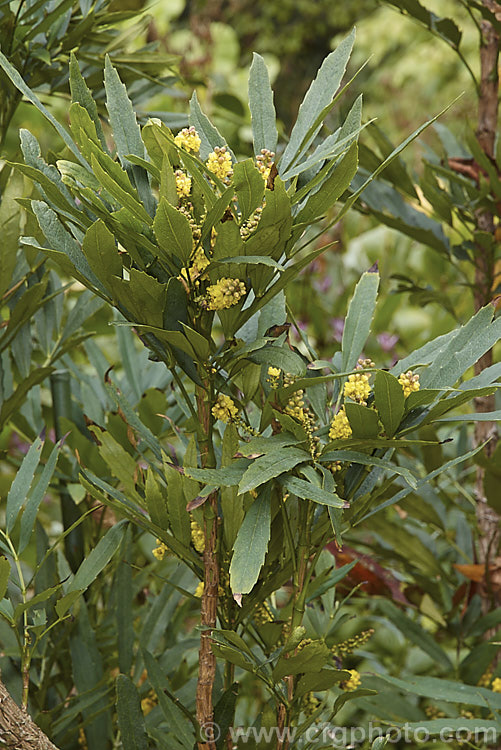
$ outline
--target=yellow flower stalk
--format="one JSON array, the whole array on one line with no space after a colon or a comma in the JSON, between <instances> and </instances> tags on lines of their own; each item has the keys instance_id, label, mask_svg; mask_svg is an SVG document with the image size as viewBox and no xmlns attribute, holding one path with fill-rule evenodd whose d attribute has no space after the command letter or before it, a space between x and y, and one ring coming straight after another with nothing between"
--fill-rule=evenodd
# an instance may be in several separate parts
<instances>
[{"instance_id":1,"label":"yellow flower stalk","mask_svg":"<svg viewBox=\"0 0 501 750\"><path fill-rule=\"evenodd\" d=\"M208 169L220 179L224 181L232 175L232 164L231 157L225 146L222 147L215 147L214 151L209 154L206 164Z\"/></svg>"},{"instance_id":2,"label":"yellow flower stalk","mask_svg":"<svg viewBox=\"0 0 501 750\"><path fill-rule=\"evenodd\" d=\"M216 404L212 408L212 413L215 419L218 419L226 423L233 421L238 415L238 409L231 397L219 393Z\"/></svg>"},{"instance_id":3,"label":"yellow flower stalk","mask_svg":"<svg viewBox=\"0 0 501 750\"><path fill-rule=\"evenodd\" d=\"M366 400L370 394L371 388L369 384L369 375L361 373L358 373L348 376L348 380L344 385L344 394L345 398L348 397L362 404L366 404Z\"/></svg>"},{"instance_id":4,"label":"yellow flower stalk","mask_svg":"<svg viewBox=\"0 0 501 750\"><path fill-rule=\"evenodd\" d=\"M175 175L176 189L178 197L182 198L190 196L192 182L191 178L181 170L176 170Z\"/></svg>"},{"instance_id":5,"label":"yellow flower stalk","mask_svg":"<svg viewBox=\"0 0 501 750\"><path fill-rule=\"evenodd\" d=\"M157 560L162 560L167 552L168 552L168 547L159 539L156 540L158 546L152 550L152 553Z\"/></svg>"},{"instance_id":6,"label":"yellow flower stalk","mask_svg":"<svg viewBox=\"0 0 501 750\"><path fill-rule=\"evenodd\" d=\"M268 179L271 169L275 155L275 153L265 148L261 150L260 154L256 156L256 165L258 169L261 173L266 184Z\"/></svg>"},{"instance_id":7,"label":"yellow flower stalk","mask_svg":"<svg viewBox=\"0 0 501 750\"><path fill-rule=\"evenodd\" d=\"M403 373L399 376L398 381L403 389L405 398L407 398L412 392L416 392L420 390L419 375L414 373L410 370L406 371L408 372Z\"/></svg>"},{"instance_id":8,"label":"yellow flower stalk","mask_svg":"<svg viewBox=\"0 0 501 750\"><path fill-rule=\"evenodd\" d=\"M184 149L189 152L198 153L201 144L201 140L197 132L193 126L188 128L184 128L175 136L174 141L177 146Z\"/></svg>"},{"instance_id":9,"label":"yellow flower stalk","mask_svg":"<svg viewBox=\"0 0 501 750\"><path fill-rule=\"evenodd\" d=\"M237 304L246 293L246 289L245 284L238 279L227 278L223 278L207 288L207 309L216 311L229 308Z\"/></svg>"},{"instance_id":10,"label":"yellow flower stalk","mask_svg":"<svg viewBox=\"0 0 501 750\"><path fill-rule=\"evenodd\" d=\"M360 675L357 670L347 670L351 676L348 680L342 683L343 690L351 692L357 689L361 683L361 679Z\"/></svg>"},{"instance_id":11,"label":"yellow flower stalk","mask_svg":"<svg viewBox=\"0 0 501 750\"><path fill-rule=\"evenodd\" d=\"M332 440L349 438L352 434L352 430L347 417L344 405L332 419L328 437Z\"/></svg>"},{"instance_id":12,"label":"yellow flower stalk","mask_svg":"<svg viewBox=\"0 0 501 750\"><path fill-rule=\"evenodd\" d=\"M205 539L203 530L200 526L196 521L192 520L191 523L191 535L192 543L196 551L201 554L205 551Z\"/></svg>"}]
</instances>

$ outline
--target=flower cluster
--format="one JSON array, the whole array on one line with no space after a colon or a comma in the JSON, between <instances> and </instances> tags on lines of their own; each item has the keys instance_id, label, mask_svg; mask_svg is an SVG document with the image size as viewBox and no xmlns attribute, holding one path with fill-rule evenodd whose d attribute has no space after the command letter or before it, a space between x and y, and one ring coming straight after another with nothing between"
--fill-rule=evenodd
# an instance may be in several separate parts
<instances>
[{"instance_id":1,"label":"flower cluster","mask_svg":"<svg viewBox=\"0 0 501 750\"><path fill-rule=\"evenodd\" d=\"M280 381L281 369L270 366L268 368L267 375L268 373L267 381L272 389L276 389L280 386Z\"/></svg>"},{"instance_id":2,"label":"flower cluster","mask_svg":"<svg viewBox=\"0 0 501 750\"><path fill-rule=\"evenodd\" d=\"M177 146L184 149L189 152L198 153L201 144L201 140L197 132L193 126L188 128L184 128L175 136L174 141Z\"/></svg>"},{"instance_id":3,"label":"flower cluster","mask_svg":"<svg viewBox=\"0 0 501 750\"><path fill-rule=\"evenodd\" d=\"M313 715L320 705L321 701L316 697L312 691L310 691L304 695L301 708L306 717L310 717Z\"/></svg>"},{"instance_id":4,"label":"flower cluster","mask_svg":"<svg viewBox=\"0 0 501 750\"><path fill-rule=\"evenodd\" d=\"M193 595L197 598L201 598L203 594L205 586L203 581L200 581L197 586Z\"/></svg>"},{"instance_id":5,"label":"flower cluster","mask_svg":"<svg viewBox=\"0 0 501 750\"><path fill-rule=\"evenodd\" d=\"M263 625L270 622L274 622L274 617L270 607L266 602L262 602L264 603L258 605L255 610L253 616L254 620L257 625Z\"/></svg>"},{"instance_id":6,"label":"flower cluster","mask_svg":"<svg viewBox=\"0 0 501 750\"><path fill-rule=\"evenodd\" d=\"M181 198L190 196L192 182L191 178L185 173L179 169L175 173L175 178L177 195Z\"/></svg>"},{"instance_id":7,"label":"flower cluster","mask_svg":"<svg viewBox=\"0 0 501 750\"><path fill-rule=\"evenodd\" d=\"M399 375L398 381L402 387L406 398L413 392L419 391L420 387L419 379L419 375L414 373L410 370Z\"/></svg>"},{"instance_id":8,"label":"flower cluster","mask_svg":"<svg viewBox=\"0 0 501 750\"><path fill-rule=\"evenodd\" d=\"M491 691L501 693L501 678L497 677L492 682L491 687Z\"/></svg>"},{"instance_id":9,"label":"flower cluster","mask_svg":"<svg viewBox=\"0 0 501 750\"><path fill-rule=\"evenodd\" d=\"M344 385L344 396L352 399L357 402L365 405L367 399L370 394L371 388L369 384L369 375L362 373L357 373L348 376L348 380Z\"/></svg>"},{"instance_id":10,"label":"flower cluster","mask_svg":"<svg viewBox=\"0 0 501 750\"><path fill-rule=\"evenodd\" d=\"M263 210L263 206L258 206L248 219L244 222L240 228L240 235L243 240L248 239L251 235L257 228L259 224L262 214Z\"/></svg>"},{"instance_id":11,"label":"flower cluster","mask_svg":"<svg viewBox=\"0 0 501 750\"><path fill-rule=\"evenodd\" d=\"M341 683L341 687L346 691L350 692L356 690L361 683L361 679L360 675L357 670L346 670L350 673L351 677L347 680Z\"/></svg>"},{"instance_id":12,"label":"flower cluster","mask_svg":"<svg viewBox=\"0 0 501 750\"><path fill-rule=\"evenodd\" d=\"M256 165L258 169L261 173L266 184L268 179L271 169L275 155L275 153L265 148L261 150L260 154L256 156Z\"/></svg>"},{"instance_id":13,"label":"flower cluster","mask_svg":"<svg viewBox=\"0 0 501 750\"><path fill-rule=\"evenodd\" d=\"M362 631L358 634L339 643L331 647L331 653L335 656L342 657L352 653L356 649L365 645L375 632L373 628L369 628L369 629Z\"/></svg>"},{"instance_id":14,"label":"flower cluster","mask_svg":"<svg viewBox=\"0 0 501 750\"><path fill-rule=\"evenodd\" d=\"M210 263L209 259L206 256L203 249L199 247L192 256L192 260L189 269L183 268L181 274L185 280L193 282L201 276Z\"/></svg>"},{"instance_id":15,"label":"flower cluster","mask_svg":"<svg viewBox=\"0 0 501 750\"><path fill-rule=\"evenodd\" d=\"M232 165L231 156L226 147L222 146L223 147L215 147L214 151L209 154L206 164L207 168L216 176L223 181L231 177L232 173Z\"/></svg>"},{"instance_id":16,"label":"flower cluster","mask_svg":"<svg viewBox=\"0 0 501 750\"><path fill-rule=\"evenodd\" d=\"M159 539L155 539L158 546L153 549L152 553L157 560L162 560L168 551L168 547Z\"/></svg>"},{"instance_id":17,"label":"flower cluster","mask_svg":"<svg viewBox=\"0 0 501 750\"><path fill-rule=\"evenodd\" d=\"M329 437L331 440L348 438L352 436L352 431L344 406L343 406L333 418L331 422L329 433Z\"/></svg>"},{"instance_id":18,"label":"flower cluster","mask_svg":"<svg viewBox=\"0 0 501 750\"><path fill-rule=\"evenodd\" d=\"M226 423L230 422L236 419L238 415L238 409L231 397L219 393L216 404L212 408L212 414L216 420L218 419Z\"/></svg>"},{"instance_id":19,"label":"flower cluster","mask_svg":"<svg viewBox=\"0 0 501 750\"><path fill-rule=\"evenodd\" d=\"M246 288L244 283L238 279L226 278L222 278L214 284L208 287L206 305L208 310L213 310L215 311L229 308L237 304L246 293Z\"/></svg>"},{"instance_id":20,"label":"flower cluster","mask_svg":"<svg viewBox=\"0 0 501 750\"><path fill-rule=\"evenodd\" d=\"M205 549L205 539L203 530L200 526L196 521L192 520L191 523L191 538L193 546L198 553L202 554Z\"/></svg>"},{"instance_id":21,"label":"flower cluster","mask_svg":"<svg viewBox=\"0 0 501 750\"><path fill-rule=\"evenodd\" d=\"M284 409L285 413L301 422L305 422L305 413L304 390L300 389L295 391L291 397L288 401Z\"/></svg>"}]
</instances>

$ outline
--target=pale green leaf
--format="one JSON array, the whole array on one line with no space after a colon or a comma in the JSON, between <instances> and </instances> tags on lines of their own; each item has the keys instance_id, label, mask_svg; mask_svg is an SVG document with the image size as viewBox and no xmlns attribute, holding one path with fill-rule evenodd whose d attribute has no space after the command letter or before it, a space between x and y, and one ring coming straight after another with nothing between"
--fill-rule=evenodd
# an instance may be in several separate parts
<instances>
[{"instance_id":1,"label":"pale green leaf","mask_svg":"<svg viewBox=\"0 0 501 750\"><path fill-rule=\"evenodd\" d=\"M9 534L12 531L20 510L27 497L31 487L36 469L39 464L43 443L40 437L37 437L26 454L8 492L6 506L6 529Z\"/></svg>"},{"instance_id":2,"label":"pale green leaf","mask_svg":"<svg viewBox=\"0 0 501 750\"><path fill-rule=\"evenodd\" d=\"M342 369L346 371L355 367L368 337L375 309L380 274L376 271L370 271L363 274L358 283L349 306L344 328L342 340Z\"/></svg>"},{"instance_id":3,"label":"pale green leaf","mask_svg":"<svg viewBox=\"0 0 501 750\"><path fill-rule=\"evenodd\" d=\"M263 59L260 55L254 52L249 75L248 91L253 135L254 153L258 156L264 148L272 152L276 151L278 137L276 125L276 115L273 100L273 92L270 85L268 71Z\"/></svg>"}]
</instances>

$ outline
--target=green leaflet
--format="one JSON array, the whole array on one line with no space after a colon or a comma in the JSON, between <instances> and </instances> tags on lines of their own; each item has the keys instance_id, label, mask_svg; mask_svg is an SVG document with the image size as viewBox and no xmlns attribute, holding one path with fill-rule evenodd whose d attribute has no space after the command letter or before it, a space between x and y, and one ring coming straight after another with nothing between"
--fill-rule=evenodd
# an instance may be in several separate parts
<instances>
[{"instance_id":1,"label":"green leaflet","mask_svg":"<svg viewBox=\"0 0 501 750\"><path fill-rule=\"evenodd\" d=\"M454 331L450 339L448 334L442 338L443 344L434 354L433 361L421 376L421 384L427 388L432 388L452 386L466 370L470 367L490 348L501 338L501 318L492 321L494 309L491 305L487 305L476 313L465 325Z\"/></svg>"},{"instance_id":2,"label":"green leaflet","mask_svg":"<svg viewBox=\"0 0 501 750\"><path fill-rule=\"evenodd\" d=\"M32 200L31 204L40 227L51 247L55 250L64 253L75 268L86 280L88 286L92 286L106 295L106 291L102 284L92 270L86 258L74 237L64 228L57 215L45 202Z\"/></svg>"},{"instance_id":3,"label":"green leaflet","mask_svg":"<svg viewBox=\"0 0 501 750\"><path fill-rule=\"evenodd\" d=\"M110 279L114 276L121 278L122 274L122 263L116 245L114 237L100 218L90 226L85 235L82 245L82 251L87 259L92 270L107 288L111 288Z\"/></svg>"},{"instance_id":4,"label":"green leaflet","mask_svg":"<svg viewBox=\"0 0 501 750\"><path fill-rule=\"evenodd\" d=\"M358 163L358 148L357 143L353 143L347 152L332 172L332 174L324 181L316 192L311 193L305 205L301 210L296 217L296 223L305 222L310 222L333 206L335 203L348 188L357 171Z\"/></svg>"},{"instance_id":5,"label":"green leaflet","mask_svg":"<svg viewBox=\"0 0 501 750\"><path fill-rule=\"evenodd\" d=\"M294 447L285 447L277 449L254 460L247 469L243 475L239 483L239 494L252 490L274 478L290 470L299 464L311 461L311 457L307 452Z\"/></svg>"},{"instance_id":6,"label":"green leaflet","mask_svg":"<svg viewBox=\"0 0 501 750\"><path fill-rule=\"evenodd\" d=\"M251 353L247 358L251 361L257 364L264 364L268 366L273 366L295 375L305 375L306 366L301 356L292 351L288 348L274 345L266 345L266 346Z\"/></svg>"},{"instance_id":7,"label":"green leaflet","mask_svg":"<svg viewBox=\"0 0 501 750\"><path fill-rule=\"evenodd\" d=\"M69 65L70 79L69 78L72 102L76 102L85 108L94 124L98 138L104 150L107 151L107 147L106 142L99 117L95 101L82 75L76 58L73 52L71 52Z\"/></svg>"},{"instance_id":8,"label":"green leaflet","mask_svg":"<svg viewBox=\"0 0 501 750\"><path fill-rule=\"evenodd\" d=\"M132 576L133 553L132 540L132 526L129 526L123 539L120 552L120 558L115 578L116 592L116 621L119 669L124 674L130 673L132 665L134 650L133 603L134 595Z\"/></svg>"},{"instance_id":9,"label":"green leaflet","mask_svg":"<svg viewBox=\"0 0 501 750\"><path fill-rule=\"evenodd\" d=\"M116 680L117 710L123 750L148 750L148 743L144 719L141 707L140 697L134 684L130 678L123 674L119 674Z\"/></svg>"},{"instance_id":10,"label":"green leaflet","mask_svg":"<svg viewBox=\"0 0 501 750\"><path fill-rule=\"evenodd\" d=\"M68 586L67 593L74 591L83 591L87 589L112 558L120 545L127 527L127 521L123 520L110 528L105 535L101 538L96 546L84 560L78 569L73 579Z\"/></svg>"},{"instance_id":11,"label":"green leaflet","mask_svg":"<svg viewBox=\"0 0 501 750\"><path fill-rule=\"evenodd\" d=\"M163 320L163 312L166 302L166 285L160 283L153 277L143 272L132 268L130 272L130 277L128 281L117 277L111 277L110 281L114 298L119 302L121 308L128 310L132 317L132 321L155 327L161 327Z\"/></svg>"},{"instance_id":12,"label":"green leaflet","mask_svg":"<svg viewBox=\"0 0 501 750\"><path fill-rule=\"evenodd\" d=\"M276 123L276 115L273 100L273 92L270 85L268 71L263 59L260 55L254 52L252 64L250 69L248 86L249 104L253 134L254 152L257 156L263 148L275 153L278 137Z\"/></svg>"},{"instance_id":13,"label":"green leaflet","mask_svg":"<svg viewBox=\"0 0 501 750\"><path fill-rule=\"evenodd\" d=\"M501 694L492 691L482 687L469 685L462 683L433 677L409 676L403 680L379 673L378 678L406 692L428 697L433 696L433 700L476 705L484 707L488 706L494 710L501 710Z\"/></svg>"},{"instance_id":14,"label":"green leaflet","mask_svg":"<svg viewBox=\"0 0 501 750\"><path fill-rule=\"evenodd\" d=\"M311 691L326 691L342 681L348 680L350 676L349 672L345 670L338 670L327 668L319 671L302 675L297 684L295 691L295 695L299 697Z\"/></svg>"},{"instance_id":15,"label":"green leaflet","mask_svg":"<svg viewBox=\"0 0 501 750\"><path fill-rule=\"evenodd\" d=\"M167 481L167 503L168 519L171 531L175 538L182 542L188 548L191 541L191 535L190 516L186 509L186 503L183 492L183 478L180 472L168 465L164 462L163 466Z\"/></svg>"},{"instance_id":16,"label":"green leaflet","mask_svg":"<svg viewBox=\"0 0 501 750\"><path fill-rule=\"evenodd\" d=\"M0 51L0 66L18 90L40 111L56 130L66 145L75 156L79 162L85 165L86 163L75 144L67 132L55 119L40 101L34 93L26 84L19 73L16 69Z\"/></svg>"},{"instance_id":17,"label":"green leaflet","mask_svg":"<svg viewBox=\"0 0 501 750\"><path fill-rule=\"evenodd\" d=\"M265 190L264 180L261 174L256 167L252 159L248 159L241 162L236 163L234 167L233 185L237 195L239 207L242 214L242 220L246 220L262 202Z\"/></svg>"},{"instance_id":18,"label":"green leaflet","mask_svg":"<svg viewBox=\"0 0 501 750\"><path fill-rule=\"evenodd\" d=\"M344 504L343 500L337 496L335 492L330 492L309 482L296 477L288 475L279 479L280 483L289 491L298 497L331 507L342 508Z\"/></svg>"},{"instance_id":19,"label":"green leaflet","mask_svg":"<svg viewBox=\"0 0 501 750\"><path fill-rule=\"evenodd\" d=\"M4 598L7 588L11 567L10 563L5 556L1 555L0 558L0 601Z\"/></svg>"},{"instance_id":20,"label":"green leaflet","mask_svg":"<svg viewBox=\"0 0 501 750\"><path fill-rule=\"evenodd\" d=\"M401 632L405 637L414 643L422 650L430 655L435 662L441 664L444 668L453 671L453 666L449 658L445 652L437 643L433 637L417 622L406 615L402 610L398 608L390 601L382 599L379 603L379 607L390 620Z\"/></svg>"},{"instance_id":21,"label":"green leaflet","mask_svg":"<svg viewBox=\"0 0 501 750\"><path fill-rule=\"evenodd\" d=\"M122 164L132 175L142 202L148 214L152 215L154 206L148 175L145 169L137 165L133 165L127 160L126 155L132 154L144 159L146 155L145 147L141 137L141 132L130 100L127 91L116 70L111 63L108 54L105 59L105 67L104 82L106 94L106 106L108 111L118 155Z\"/></svg>"},{"instance_id":22,"label":"green leaflet","mask_svg":"<svg viewBox=\"0 0 501 750\"><path fill-rule=\"evenodd\" d=\"M315 79L310 86L300 106L297 119L291 133L289 142L280 160L279 167L281 173L285 172L288 167L294 163L301 153L306 149L320 129L320 123L313 133L307 137L312 124L325 107L330 103L336 92L344 75L354 42L355 34L354 29L339 45L336 50L326 57Z\"/></svg>"},{"instance_id":23,"label":"green leaflet","mask_svg":"<svg viewBox=\"0 0 501 750\"><path fill-rule=\"evenodd\" d=\"M353 369L356 365L367 339L374 314L379 283L379 273L375 271L370 271L363 274L356 286L354 294L349 305L342 338L342 369L345 371Z\"/></svg>"},{"instance_id":24,"label":"green leaflet","mask_svg":"<svg viewBox=\"0 0 501 750\"><path fill-rule=\"evenodd\" d=\"M193 125L197 131L201 140L200 153L200 157L204 162L216 146L221 147L226 145L226 141L209 119L201 110L196 93L195 91L190 100L190 114L189 119L190 125ZM233 161L235 161L234 155L232 154Z\"/></svg>"},{"instance_id":25,"label":"green leaflet","mask_svg":"<svg viewBox=\"0 0 501 750\"><path fill-rule=\"evenodd\" d=\"M378 437L380 431L380 427L378 419L378 414L372 409L359 403L351 402L347 400L345 404L346 413L353 433L353 438L364 438L373 439Z\"/></svg>"},{"instance_id":26,"label":"green leaflet","mask_svg":"<svg viewBox=\"0 0 501 750\"><path fill-rule=\"evenodd\" d=\"M230 569L230 585L234 596L250 593L257 580L264 562L271 533L271 489L268 484L260 493L247 512L237 535L233 549L233 554Z\"/></svg>"},{"instance_id":27,"label":"green leaflet","mask_svg":"<svg viewBox=\"0 0 501 750\"><path fill-rule=\"evenodd\" d=\"M403 477L408 484L413 488L417 487L417 479L409 470L391 461L375 456L365 454L350 450L342 450L329 451L322 455L320 460L330 462L335 460L344 461L348 461L352 463L369 466L377 466L399 475Z\"/></svg>"},{"instance_id":28,"label":"green leaflet","mask_svg":"<svg viewBox=\"0 0 501 750\"><path fill-rule=\"evenodd\" d=\"M167 261L172 261L174 255L178 257L187 266L193 247L193 238L189 222L187 218L170 204L165 198L161 198L154 218L153 227L159 248Z\"/></svg>"},{"instance_id":29,"label":"green leaflet","mask_svg":"<svg viewBox=\"0 0 501 750\"><path fill-rule=\"evenodd\" d=\"M60 440L52 450L45 466L42 471L38 482L34 488L26 502L26 506L21 519L21 526L18 550L18 554L22 553L29 542L34 527L38 509L44 497L55 470L58 456L62 445Z\"/></svg>"},{"instance_id":30,"label":"green leaflet","mask_svg":"<svg viewBox=\"0 0 501 750\"><path fill-rule=\"evenodd\" d=\"M192 750L194 743L194 735L192 726L186 716L177 704L166 688L166 677L163 669L159 666L157 662L149 651L143 649L142 654L148 674L148 679L158 698L159 704L169 728L176 736L186 750Z\"/></svg>"},{"instance_id":31,"label":"green leaflet","mask_svg":"<svg viewBox=\"0 0 501 750\"><path fill-rule=\"evenodd\" d=\"M374 399L377 411L386 433L387 437L393 437L398 428L403 416L405 408L405 399L402 387L396 378L392 375L384 371L380 370L376 372L374 386Z\"/></svg>"},{"instance_id":32,"label":"green leaflet","mask_svg":"<svg viewBox=\"0 0 501 750\"><path fill-rule=\"evenodd\" d=\"M165 530L169 529L169 520L166 500L164 488L160 484L156 478L154 471L150 465L147 472L145 484L145 498L148 511L152 522L159 527Z\"/></svg>"},{"instance_id":33,"label":"green leaflet","mask_svg":"<svg viewBox=\"0 0 501 750\"><path fill-rule=\"evenodd\" d=\"M218 487L229 487L238 485L250 463L248 459L239 459L224 467L225 468L215 469L191 467L184 467L185 474L189 477Z\"/></svg>"},{"instance_id":34,"label":"green leaflet","mask_svg":"<svg viewBox=\"0 0 501 750\"><path fill-rule=\"evenodd\" d=\"M273 678L275 682L279 682L285 675L291 675L315 673L319 673L324 666L330 661L332 661L332 654L324 642L317 640L307 644L296 654L285 658L285 655L280 657L273 671Z\"/></svg>"},{"instance_id":35,"label":"green leaflet","mask_svg":"<svg viewBox=\"0 0 501 750\"><path fill-rule=\"evenodd\" d=\"M13 481L7 496L6 509L6 529L9 534L12 531L20 510L28 494L31 487L36 469L39 463L43 444L43 440L38 436L29 449Z\"/></svg>"}]
</instances>

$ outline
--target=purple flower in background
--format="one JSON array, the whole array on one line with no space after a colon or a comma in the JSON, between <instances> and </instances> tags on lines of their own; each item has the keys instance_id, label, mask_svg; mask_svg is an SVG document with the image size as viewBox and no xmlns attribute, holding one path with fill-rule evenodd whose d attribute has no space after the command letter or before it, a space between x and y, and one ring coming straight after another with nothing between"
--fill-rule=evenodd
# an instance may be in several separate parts
<instances>
[{"instance_id":1,"label":"purple flower in background","mask_svg":"<svg viewBox=\"0 0 501 750\"><path fill-rule=\"evenodd\" d=\"M336 341L341 342L343 334L345 321L344 318L335 317L330 319L330 323L332 327L333 336Z\"/></svg>"},{"instance_id":2,"label":"purple flower in background","mask_svg":"<svg viewBox=\"0 0 501 750\"><path fill-rule=\"evenodd\" d=\"M399 339L399 337L395 334L391 334L387 332L382 333L377 335L377 339L383 351L388 352L392 351Z\"/></svg>"},{"instance_id":3,"label":"purple flower in background","mask_svg":"<svg viewBox=\"0 0 501 750\"><path fill-rule=\"evenodd\" d=\"M314 289L320 293L326 293L330 288L332 284L332 279L328 276L324 276L319 280L314 280L313 285Z\"/></svg>"}]
</instances>

